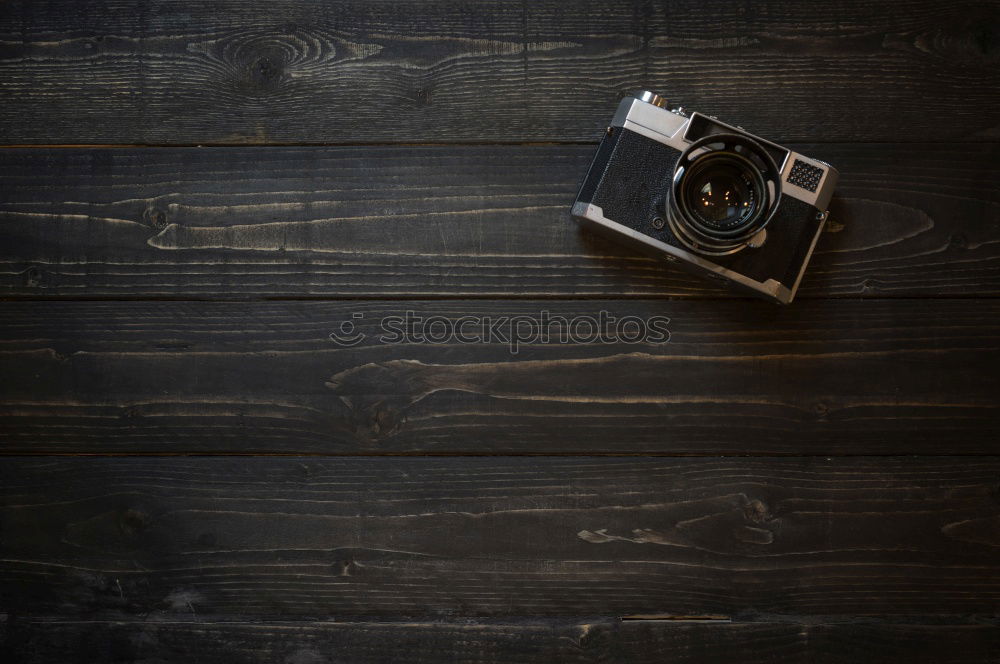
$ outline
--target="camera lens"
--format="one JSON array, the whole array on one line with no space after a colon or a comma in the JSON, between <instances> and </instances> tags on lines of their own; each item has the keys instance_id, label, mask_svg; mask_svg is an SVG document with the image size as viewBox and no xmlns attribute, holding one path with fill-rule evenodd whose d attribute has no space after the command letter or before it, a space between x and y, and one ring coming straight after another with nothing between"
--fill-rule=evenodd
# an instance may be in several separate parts
<instances>
[{"instance_id":1,"label":"camera lens","mask_svg":"<svg viewBox=\"0 0 1000 664\"><path fill-rule=\"evenodd\" d=\"M757 199L753 178L741 165L732 161L724 155L720 155L704 168L697 175L691 174L686 197L693 213L706 225L724 229L730 229L752 218L757 209Z\"/></svg>"},{"instance_id":2,"label":"camera lens","mask_svg":"<svg viewBox=\"0 0 1000 664\"><path fill-rule=\"evenodd\" d=\"M772 158L750 137L734 135L712 135L696 141L680 156L676 165L667 207L667 219L674 234L681 243L698 252L711 255L725 255L743 249L751 238L765 226L776 209L780 193L780 175Z\"/></svg>"}]
</instances>

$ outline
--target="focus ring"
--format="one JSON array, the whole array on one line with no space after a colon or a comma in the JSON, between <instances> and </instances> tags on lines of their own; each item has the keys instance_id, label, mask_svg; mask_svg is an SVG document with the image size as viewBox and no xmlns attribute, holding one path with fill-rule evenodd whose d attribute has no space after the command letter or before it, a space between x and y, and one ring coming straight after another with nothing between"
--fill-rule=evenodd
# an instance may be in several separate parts
<instances>
[{"instance_id":1,"label":"focus ring","mask_svg":"<svg viewBox=\"0 0 1000 664\"><path fill-rule=\"evenodd\" d=\"M670 229L681 243L696 252L711 255L726 255L742 250L768 223L776 211L781 194L780 173L771 156L757 143L748 137L734 134L718 134L704 137L693 143L680 155L676 164L665 211ZM739 182L741 177L745 186L743 205L749 207L749 211L732 222L724 223L727 219L713 221L691 208L693 189L700 185L701 203L707 207L726 205L724 214L732 215L731 205L740 206L739 195L734 194L734 200L730 202L728 189L724 201L709 200L717 193L712 190L712 182Z\"/></svg>"}]
</instances>

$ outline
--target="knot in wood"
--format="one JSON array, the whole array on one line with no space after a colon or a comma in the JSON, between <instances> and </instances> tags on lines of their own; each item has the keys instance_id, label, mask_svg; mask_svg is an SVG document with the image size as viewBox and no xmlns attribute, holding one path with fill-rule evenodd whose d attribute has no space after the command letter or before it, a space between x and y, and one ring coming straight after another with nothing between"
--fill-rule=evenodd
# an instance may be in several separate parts
<instances>
[{"instance_id":1,"label":"knot in wood","mask_svg":"<svg viewBox=\"0 0 1000 664\"><path fill-rule=\"evenodd\" d=\"M310 59L308 41L299 38L296 32L284 28L263 34L241 34L224 40L214 47L218 50L215 55L229 66L234 73L237 88L250 95L257 95L271 93L280 88L290 77L288 73L290 69Z\"/></svg>"},{"instance_id":2,"label":"knot in wood","mask_svg":"<svg viewBox=\"0 0 1000 664\"><path fill-rule=\"evenodd\" d=\"M768 509L765 503L758 499L752 499L744 507L744 516L747 521L758 524L763 523L771 519Z\"/></svg>"},{"instance_id":3,"label":"knot in wood","mask_svg":"<svg viewBox=\"0 0 1000 664\"><path fill-rule=\"evenodd\" d=\"M261 90L270 90L275 88L280 84L284 71L284 65L276 56L264 54L258 57L251 62L247 69L247 81L251 87Z\"/></svg>"},{"instance_id":4,"label":"knot in wood","mask_svg":"<svg viewBox=\"0 0 1000 664\"><path fill-rule=\"evenodd\" d=\"M166 212L159 208L154 206L151 206L146 209L143 214L143 219L146 224L157 230L161 230L167 226L167 217Z\"/></svg>"},{"instance_id":5,"label":"knot in wood","mask_svg":"<svg viewBox=\"0 0 1000 664\"><path fill-rule=\"evenodd\" d=\"M43 285L44 281L44 274L41 269L35 266L31 266L23 272L23 281L25 286L30 287L39 287Z\"/></svg>"}]
</instances>

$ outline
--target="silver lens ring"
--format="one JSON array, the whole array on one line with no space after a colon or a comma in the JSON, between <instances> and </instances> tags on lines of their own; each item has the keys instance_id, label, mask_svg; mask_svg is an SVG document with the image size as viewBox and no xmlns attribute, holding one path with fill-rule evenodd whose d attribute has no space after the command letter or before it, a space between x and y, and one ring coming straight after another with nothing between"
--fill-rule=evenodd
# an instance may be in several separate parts
<instances>
[{"instance_id":1,"label":"silver lens ring","mask_svg":"<svg viewBox=\"0 0 1000 664\"><path fill-rule=\"evenodd\" d=\"M693 143L678 158L668 194L665 214L671 230L680 242L693 251L709 255L728 255L742 250L772 219L780 201L780 173L773 159L759 144L748 137L734 134L718 134L704 137Z\"/></svg>"}]
</instances>

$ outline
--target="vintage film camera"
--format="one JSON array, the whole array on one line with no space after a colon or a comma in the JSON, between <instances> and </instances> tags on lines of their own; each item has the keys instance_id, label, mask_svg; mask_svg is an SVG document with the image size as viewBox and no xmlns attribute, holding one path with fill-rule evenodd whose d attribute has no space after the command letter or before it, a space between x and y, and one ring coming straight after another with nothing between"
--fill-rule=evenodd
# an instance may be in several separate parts
<instances>
[{"instance_id":1,"label":"vintage film camera","mask_svg":"<svg viewBox=\"0 0 1000 664\"><path fill-rule=\"evenodd\" d=\"M826 163L804 156L704 114L666 109L666 100L650 91L623 99L602 141L572 210L572 215L589 228L702 275L783 304L792 302L827 216L827 209L839 173Z\"/></svg>"}]
</instances>

